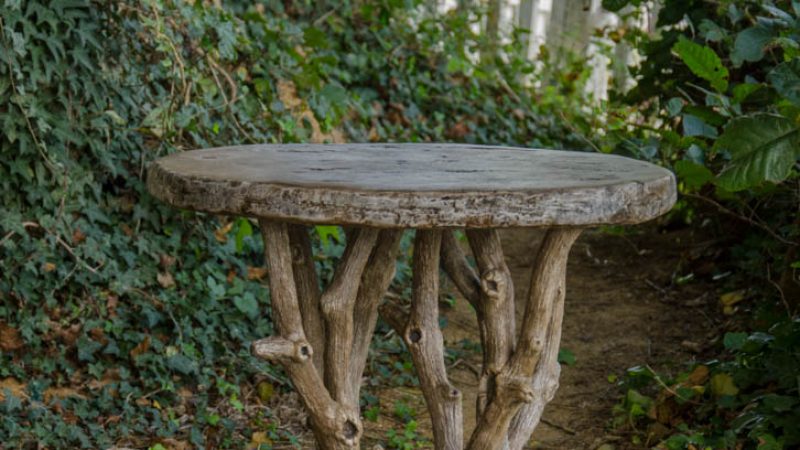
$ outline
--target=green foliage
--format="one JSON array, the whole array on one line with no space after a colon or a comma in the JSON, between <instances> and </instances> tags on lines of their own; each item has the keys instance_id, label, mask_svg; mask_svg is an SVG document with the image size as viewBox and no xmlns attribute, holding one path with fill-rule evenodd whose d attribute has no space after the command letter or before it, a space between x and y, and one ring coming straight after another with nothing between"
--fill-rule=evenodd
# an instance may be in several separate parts
<instances>
[{"instance_id":1,"label":"green foliage","mask_svg":"<svg viewBox=\"0 0 800 450\"><path fill-rule=\"evenodd\" d=\"M637 442L663 449L708 448L793 448L798 445L796 428L800 415L797 381L799 348L797 321L799 286L794 267L800 229L796 220L800 203L798 167L800 152L800 3L792 1L750 1L664 0L658 16L659 31L652 36L633 29L623 35L645 56L641 65L633 69L638 85L630 91L616 94L614 102L623 112L635 107L636 114L628 136L609 135L616 151L655 161L675 169L682 196L675 216L720 238L718 266L730 270L729 292L746 286L756 303L743 308L754 316L737 318L737 331L724 334L717 358L671 379L648 368L631 370L622 384L625 395L615 410L615 426L633 430Z\"/></svg>"},{"instance_id":2,"label":"green foliage","mask_svg":"<svg viewBox=\"0 0 800 450\"><path fill-rule=\"evenodd\" d=\"M708 81L715 90L722 92L727 91L729 73L722 63L719 57L712 49L707 46L702 46L683 37L681 37L672 49L695 75Z\"/></svg>"},{"instance_id":3,"label":"green foliage","mask_svg":"<svg viewBox=\"0 0 800 450\"><path fill-rule=\"evenodd\" d=\"M402 431L394 430L388 430L386 435L389 448L408 450L419 448L429 448L432 443L417 433L418 422L415 420L416 416L416 411L407 404L405 400L397 400L394 406L394 413L395 417L405 424Z\"/></svg>"},{"instance_id":4,"label":"green foliage","mask_svg":"<svg viewBox=\"0 0 800 450\"><path fill-rule=\"evenodd\" d=\"M730 155L730 161L719 175L717 184L723 188L732 191L738 191L765 181L777 183L787 179L800 153L800 129L790 120L781 116L765 114L737 117L729 122L721 136L714 142L714 150L719 151L727 151Z\"/></svg>"},{"instance_id":5,"label":"green foliage","mask_svg":"<svg viewBox=\"0 0 800 450\"><path fill-rule=\"evenodd\" d=\"M656 448L674 450L690 448L726 448L789 449L800 445L800 432L796 425L800 420L800 401L797 375L800 371L800 321L782 320L764 331L727 333L723 340L725 348L731 355L724 361L711 361L681 373L673 379L666 379L648 368L631 368L619 385L627 393L614 410L616 427L630 426L641 431L636 439L647 441L651 446L659 442ZM672 435L663 436L663 424L682 423Z\"/></svg>"}]
</instances>

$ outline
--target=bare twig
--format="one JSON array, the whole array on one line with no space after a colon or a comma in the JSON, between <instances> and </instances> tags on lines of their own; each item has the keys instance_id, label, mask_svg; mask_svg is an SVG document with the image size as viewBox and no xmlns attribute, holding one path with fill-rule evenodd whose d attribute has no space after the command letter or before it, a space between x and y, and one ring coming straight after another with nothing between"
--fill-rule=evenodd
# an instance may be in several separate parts
<instances>
[{"instance_id":1,"label":"bare twig","mask_svg":"<svg viewBox=\"0 0 800 450\"><path fill-rule=\"evenodd\" d=\"M799 243L788 240L777 234L776 232L766 225L750 218L737 213L731 210L714 200L701 195L689 193L683 193L684 196L702 201L716 207L719 211L765 231L778 241L788 245L797 246Z\"/></svg>"}]
</instances>

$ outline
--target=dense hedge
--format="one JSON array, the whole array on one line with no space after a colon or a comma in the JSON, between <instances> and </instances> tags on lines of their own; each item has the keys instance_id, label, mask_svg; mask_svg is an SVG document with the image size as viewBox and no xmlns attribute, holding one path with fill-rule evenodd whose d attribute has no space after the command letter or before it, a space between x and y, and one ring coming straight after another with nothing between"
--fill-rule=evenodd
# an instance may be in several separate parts
<instances>
[{"instance_id":1,"label":"dense hedge","mask_svg":"<svg viewBox=\"0 0 800 450\"><path fill-rule=\"evenodd\" d=\"M146 195L143 182L148 162L167 153L194 148L254 142L351 141L461 141L532 146L583 148L586 140L575 132L588 124L573 113L583 108L580 84L586 75L579 69L558 78L546 78L507 47L494 58L473 58L482 43L468 28L481 14L425 17L419 1L333 2L211 2L129 2L16 0L0 8L0 332L0 441L11 449L36 442L45 448L148 446L170 437L199 446L242 446L256 429L270 429L269 410L254 410L242 402L242 388L281 374L248 355L247 342L270 333L269 294L261 282L261 244L254 224L243 218L217 218L173 210Z\"/></svg>"},{"instance_id":2,"label":"dense hedge","mask_svg":"<svg viewBox=\"0 0 800 450\"><path fill-rule=\"evenodd\" d=\"M667 449L702 448L788 449L800 447L800 386L796 377L800 369L800 257L797 251L800 241L800 165L800 2L740 0L666 0L661 2L657 20L658 33L649 34L628 26L614 32L612 38L628 40L645 57L634 73L639 84L629 92L620 93L614 104L633 113L627 122L634 124L626 135L616 135L616 149L672 167L678 176L681 199L676 209L692 227L717 239L705 263L712 268L707 280L717 285L721 295L713 301L723 315L735 317L723 326L712 358L690 364L687 371L669 376L638 368L629 375L626 395L618 408L618 424L626 424L636 439ZM605 7L631 14L646 3L640 0L603 0ZM704 276L687 268L676 274L675 284Z\"/></svg>"}]
</instances>

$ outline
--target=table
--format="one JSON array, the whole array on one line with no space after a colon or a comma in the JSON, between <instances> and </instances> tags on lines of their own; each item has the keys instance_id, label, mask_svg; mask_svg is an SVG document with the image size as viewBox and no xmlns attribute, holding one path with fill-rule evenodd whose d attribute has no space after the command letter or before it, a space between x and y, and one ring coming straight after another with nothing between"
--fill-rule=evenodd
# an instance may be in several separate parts
<instances>
[{"instance_id":1,"label":"table","mask_svg":"<svg viewBox=\"0 0 800 450\"><path fill-rule=\"evenodd\" d=\"M359 393L368 350L382 298L392 279L402 230L416 228L412 261L412 300L409 312L389 302L380 307L381 316L400 331L412 356L433 425L436 449L522 449L558 387L559 367L557 360L564 309L566 261L571 247L583 228L603 224L634 224L666 213L676 200L675 178L668 170L640 161L606 154L454 144L356 144L322 145L291 144L229 147L185 152L162 158L150 166L146 185L154 196L177 207L213 213L257 217L264 240L276 334L253 343L253 354L282 364L307 409L318 446L323 449L357 449L363 430L359 408ZM476 309L483 353L477 405L477 426L464 445L461 393L447 380L442 333L438 324L439 267ZM548 227L532 270L531 286L518 331L514 309L514 289L497 231L504 227ZM331 281L323 291L318 286L308 230L308 224L336 224L346 228L347 247ZM464 228L476 266L472 268L453 231Z\"/></svg>"}]
</instances>

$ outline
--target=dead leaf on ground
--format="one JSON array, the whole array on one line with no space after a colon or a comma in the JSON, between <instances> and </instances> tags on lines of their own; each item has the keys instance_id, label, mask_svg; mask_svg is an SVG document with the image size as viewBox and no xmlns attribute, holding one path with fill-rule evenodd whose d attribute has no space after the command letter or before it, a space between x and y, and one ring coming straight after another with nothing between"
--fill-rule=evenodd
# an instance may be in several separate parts
<instances>
[{"instance_id":1,"label":"dead leaf on ground","mask_svg":"<svg viewBox=\"0 0 800 450\"><path fill-rule=\"evenodd\" d=\"M116 317L116 309L118 305L119 301L119 297L115 294L108 292L106 300L106 308L108 313L110 317Z\"/></svg>"},{"instance_id":2,"label":"dead leaf on ground","mask_svg":"<svg viewBox=\"0 0 800 450\"><path fill-rule=\"evenodd\" d=\"M260 280L264 278L267 274L267 269L263 267L247 267L247 276L248 280Z\"/></svg>"},{"instance_id":3,"label":"dead leaf on ground","mask_svg":"<svg viewBox=\"0 0 800 450\"><path fill-rule=\"evenodd\" d=\"M76 398L81 399L87 398L81 393L73 388L67 387L56 387L46 389L43 394L44 403L48 404L54 399Z\"/></svg>"},{"instance_id":4,"label":"dead leaf on ground","mask_svg":"<svg viewBox=\"0 0 800 450\"><path fill-rule=\"evenodd\" d=\"M193 448L188 442L169 438L161 440L160 444L170 450L189 450Z\"/></svg>"},{"instance_id":5,"label":"dead leaf on ground","mask_svg":"<svg viewBox=\"0 0 800 450\"><path fill-rule=\"evenodd\" d=\"M252 434L250 443L246 446L248 450L257 450L265 446L271 446L274 442L269 438L267 433L259 431Z\"/></svg>"},{"instance_id":6,"label":"dead leaf on ground","mask_svg":"<svg viewBox=\"0 0 800 450\"><path fill-rule=\"evenodd\" d=\"M150 345L150 336L145 336L145 338L135 347L130 351L130 357L135 360L138 356L144 353L149 349Z\"/></svg>"},{"instance_id":7,"label":"dead leaf on ground","mask_svg":"<svg viewBox=\"0 0 800 450\"><path fill-rule=\"evenodd\" d=\"M120 380L119 373L119 369L108 369L103 375L102 379L92 379L86 384L91 391L97 391L102 389L106 386ZM119 397L118 396L118 391L115 389L109 389L108 394L115 398Z\"/></svg>"},{"instance_id":8,"label":"dead leaf on ground","mask_svg":"<svg viewBox=\"0 0 800 450\"><path fill-rule=\"evenodd\" d=\"M86 234L82 232L83 231L78 228L76 228L73 232L72 237L72 241L73 245L78 245L85 241L86 237Z\"/></svg>"},{"instance_id":9,"label":"dead leaf on ground","mask_svg":"<svg viewBox=\"0 0 800 450\"><path fill-rule=\"evenodd\" d=\"M69 326L64 326L58 323L52 322L47 323L50 327L53 335L67 346L71 346L75 344L80 334L82 326L80 323L73 324Z\"/></svg>"},{"instance_id":10,"label":"dead leaf on ground","mask_svg":"<svg viewBox=\"0 0 800 450\"><path fill-rule=\"evenodd\" d=\"M18 330L10 326L3 322L0 322L0 349L7 352L15 351L23 347L25 344Z\"/></svg>"},{"instance_id":11,"label":"dead leaf on ground","mask_svg":"<svg viewBox=\"0 0 800 450\"><path fill-rule=\"evenodd\" d=\"M160 266L164 269L166 269L174 265L177 259L173 256L163 254L159 256L159 262Z\"/></svg>"},{"instance_id":12,"label":"dead leaf on ground","mask_svg":"<svg viewBox=\"0 0 800 450\"><path fill-rule=\"evenodd\" d=\"M5 391L8 390L14 397L21 398L27 398L26 389L26 385L17 380L13 378L6 378L1 380L0 381L0 401L5 401Z\"/></svg>"},{"instance_id":13,"label":"dead leaf on ground","mask_svg":"<svg viewBox=\"0 0 800 450\"><path fill-rule=\"evenodd\" d=\"M745 295L746 291L743 289L740 290L732 291L721 295L719 299L723 307L723 312L725 315L729 315L733 314L735 305L745 299Z\"/></svg>"},{"instance_id":14,"label":"dead leaf on ground","mask_svg":"<svg viewBox=\"0 0 800 450\"><path fill-rule=\"evenodd\" d=\"M695 386L704 384L708 379L709 374L709 370L708 366L702 365L698 365L688 376L684 383L685 385L690 386Z\"/></svg>"},{"instance_id":15,"label":"dead leaf on ground","mask_svg":"<svg viewBox=\"0 0 800 450\"><path fill-rule=\"evenodd\" d=\"M120 224L121 229L126 236L131 237L134 235L134 231L131 227L124 223Z\"/></svg>"},{"instance_id":16,"label":"dead leaf on ground","mask_svg":"<svg viewBox=\"0 0 800 450\"><path fill-rule=\"evenodd\" d=\"M171 273L167 272L157 273L157 281L161 287L167 289L175 286L175 282L173 277Z\"/></svg>"},{"instance_id":17,"label":"dead leaf on ground","mask_svg":"<svg viewBox=\"0 0 800 450\"><path fill-rule=\"evenodd\" d=\"M233 222L230 222L219 228L214 231L215 238L218 242L223 243L227 242L227 234L232 230L233 226Z\"/></svg>"}]
</instances>

